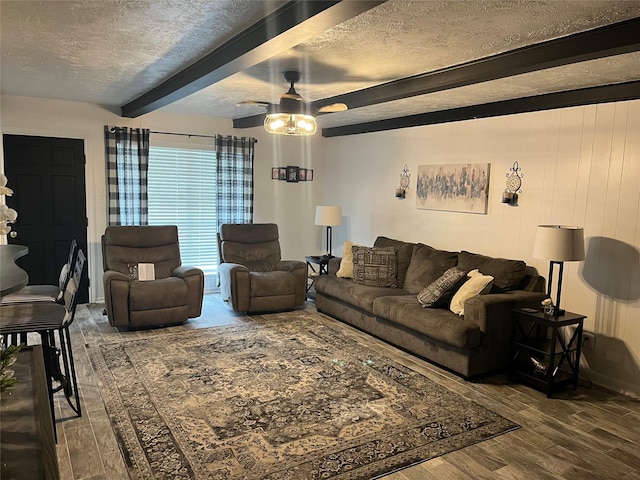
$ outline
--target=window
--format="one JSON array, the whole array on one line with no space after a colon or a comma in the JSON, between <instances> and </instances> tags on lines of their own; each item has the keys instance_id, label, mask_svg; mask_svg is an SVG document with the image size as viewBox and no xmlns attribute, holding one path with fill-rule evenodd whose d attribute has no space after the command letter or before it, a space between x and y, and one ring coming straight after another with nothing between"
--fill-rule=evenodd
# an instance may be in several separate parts
<instances>
[{"instance_id":1,"label":"window","mask_svg":"<svg viewBox=\"0 0 640 480\"><path fill-rule=\"evenodd\" d=\"M209 277L210 282L216 276L218 260L216 197L216 151L177 148L155 147L151 146L149 154L148 193L149 225L159 225L174 224L178 226L182 265L200 267L205 273L205 278Z\"/></svg>"}]
</instances>

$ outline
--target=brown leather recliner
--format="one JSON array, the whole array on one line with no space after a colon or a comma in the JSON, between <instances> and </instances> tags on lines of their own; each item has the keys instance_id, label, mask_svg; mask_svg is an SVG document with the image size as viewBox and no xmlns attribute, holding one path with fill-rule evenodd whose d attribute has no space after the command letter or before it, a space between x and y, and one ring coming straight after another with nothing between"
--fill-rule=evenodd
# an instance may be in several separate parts
<instances>
[{"instance_id":1,"label":"brown leather recliner","mask_svg":"<svg viewBox=\"0 0 640 480\"><path fill-rule=\"evenodd\" d=\"M222 298L237 312L270 312L288 310L304 304L306 299L307 267L305 261L281 260L278 225L271 224L223 224L220 229L219 240L221 262L218 268L219 273Z\"/></svg>"},{"instance_id":2,"label":"brown leather recliner","mask_svg":"<svg viewBox=\"0 0 640 480\"><path fill-rule=\"evenodd\" d=\"M182 323L201 314L204 288L204 272L198 268L181 266L181 261L178 237L178 230L176 226L109 226L102 237L103 275L106 310L110 325L118 327L138 328ZM143 281L130 279L128 266L141 263L153 263L155 270L155 280Z\"/></svg>"}]
</instances>

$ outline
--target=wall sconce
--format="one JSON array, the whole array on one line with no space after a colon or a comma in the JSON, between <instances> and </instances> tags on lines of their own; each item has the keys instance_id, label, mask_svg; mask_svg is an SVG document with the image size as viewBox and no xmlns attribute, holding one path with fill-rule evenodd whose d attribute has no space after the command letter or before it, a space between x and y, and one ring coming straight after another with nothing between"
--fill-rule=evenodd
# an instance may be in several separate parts
<instances>
[{"instance_id":1,"label":"wall sconce","mask_svg":"<svg viewBox=\"0 0 640 480\"><path fill-rule=\"evenodd\" d=\"M512 206L518 206L518 197L520 193L522 193L521 187L524 174L520 172L521 168L519 166L517 161L514 161L509 173L506 174L506 187L502 195L502 203Z\"/></svg>"},{"instance_id":2,"label":"wall sconce","mask_svg":"<svg viewBox=\"0 0 640 480\"><path fill-rule=\"evenodd\" d=\"M405 164L400 175L400 186L395 191L395 197L399 199L404 199L406 196L406 191L409 187L410 177L408 166Z\"/></svg>"}]
</instances>

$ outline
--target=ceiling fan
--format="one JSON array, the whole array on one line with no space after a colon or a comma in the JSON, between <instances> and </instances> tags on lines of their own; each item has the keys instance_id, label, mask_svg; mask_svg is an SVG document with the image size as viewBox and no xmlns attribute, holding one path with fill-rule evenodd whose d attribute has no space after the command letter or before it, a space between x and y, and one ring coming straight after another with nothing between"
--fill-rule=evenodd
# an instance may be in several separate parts
<instances>
[{"instance_id":1,"label":"ceiling fan","mask_svg":"<svg viewBox=\"0 0 640 480\"><path fill-rule=\"evenodd\" d=\"M301 74L296 71L286 71L282 73L286 81L290 83L289 91L281 95L279 103L275 104L271 102L250 100L239 102L239 105L259 105L267 108L267 113L264 124L266 130L270 133L288 135L312 135L318 130L315 118L317 114L338 112L348 110L347 104L341 103L336 103L316 109L304 101L294 88L294 84L300 80Z\"/></svg>"}]
</instances>

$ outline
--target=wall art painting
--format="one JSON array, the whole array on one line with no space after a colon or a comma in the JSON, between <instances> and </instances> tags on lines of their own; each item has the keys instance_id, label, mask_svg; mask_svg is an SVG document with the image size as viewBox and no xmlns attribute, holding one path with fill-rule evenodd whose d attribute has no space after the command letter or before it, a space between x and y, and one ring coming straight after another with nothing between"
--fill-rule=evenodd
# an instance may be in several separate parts
<instances>
[{"instance_id":1,"label":"wall art painting","mask_svg":"<svg viewBox=\"0 0 640 480\"><path fill-rule=\"evenodd\" d=\"M418 209L426 209L479 214L487 214L487 209L490 163L476 163L469 164L419 165L417 174L416 205Z\"/></svg>"}]
</instances>

